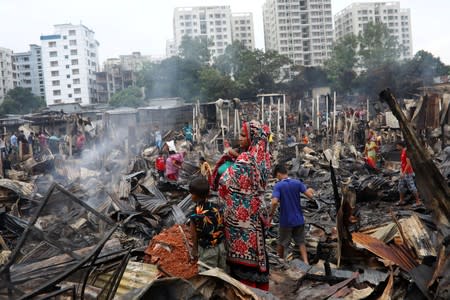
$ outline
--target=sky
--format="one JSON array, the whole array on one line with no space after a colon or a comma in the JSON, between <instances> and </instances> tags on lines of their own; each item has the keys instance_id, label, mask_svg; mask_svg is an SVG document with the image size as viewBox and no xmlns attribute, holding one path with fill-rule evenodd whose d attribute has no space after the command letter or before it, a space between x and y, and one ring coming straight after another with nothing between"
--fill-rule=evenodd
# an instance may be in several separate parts
<instances>
[{"instance_id":1,"label":"sky","mask_svg":"<svg viewBox=\"0 0 450 300\"><path fill-rule=\"evenodd\" d=\"M116 57L136 51L149 55L161 56L165 54L166 39L172 39L172 27L173 11L175 7L214 5L230 5L232 12L252 12L254 17L256 47L263 49L264 45L262 14L262 6L265 0L102 0L0 0L0 47L10 48L15 52L27 51L30 44L40 44L40 35L53 34L53 24L71 23L76 24L81 23L95 31L95 36L100 44L99 51L100 63L111 57ZM400 0L401 8L411 8L413 51L424 50L431 52L434 56L439 56L444 63L450 64L450 38L447 31L450 26L450 19L448 15L450 8L450 0ZM333 15L352 3L359 1L345 0L332 0ZM359 2L381 2L379 1L367 0Z\"/></svg>"}]
</instances>

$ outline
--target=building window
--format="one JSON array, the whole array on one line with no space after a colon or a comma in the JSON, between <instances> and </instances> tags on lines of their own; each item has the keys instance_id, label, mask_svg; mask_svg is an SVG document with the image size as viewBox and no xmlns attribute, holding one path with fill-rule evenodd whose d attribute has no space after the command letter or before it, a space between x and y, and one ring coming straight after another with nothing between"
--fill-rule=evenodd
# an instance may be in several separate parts
<instances>
[{"instance_id":1,"label":"building window","mask_svg":"<svg viewBox=\"0 0 450 300\"><path fill-rule=\"evenodd\" d=\"M51 48L56 47L56 42L48 42L48 47Z\"/></svg>"},{"instance_id":2,"label":"building window","mask_svg":"<svg viewBox=\"0 0 450 300\"><path fill-rule=\"evenodd\" d=\"M65 44L64 49L68 49L68 46L66 45Z\"/></svg>"},{"instance_id":3,"label":"building window","mask_svg":"<svg viewBox=\"0 0 450 300\"><path fill-rule=\"evenodd\" d=\"M58 80L53 80L52 82L52 86L59 86L60 85L60 81Z\"/></svg>"},{"instance_id":4,"label":"building window","mask_svg":"<svg viewBox=\"0 0 450 300\"><path fill-rule=\"evenodd\" d=\"M76 49L72 49L71 51L70 49L70 55L77 55L77 50Z\"/></svg>"},{"instance_id":5,"label":"building window","mask_svg":"<svg viewBox=\"0 0 450 300\"><path fill-rule=\"evenodd\" d=\"M66 65L66 69L69 69L70 67L70 65Z\"/></svg>"},{"instance_id":6,"label":"building window","mask_svg":"<svg viewBox=\"0 0 450 300\"><path fill-rule=\"evenodd\" d=\"M54 102L56 104L62 103L62 100L60 99L55 99Z\"/></svg>"},{"instance_id":7,"label":"building window","mask_svg":"<svg viewBox=\"0 0 450 300\"><path fill-rule=\"evenodd\" d=\"M50 57L57 57L57 51L50 51L49 54Z\"/></svg>"},{"instance_id":8,"label":"building window","mask_svg":"<svg viewBox=\"0 0 450 300\"><path fill-rule=\"evenodd\" d=\"M78 59L72 59L71 61L71 65L78 65Z\"/></svg>"},{"instance_id":9,"label":"building window","mask_svg":"<svg viewBox=\"0 0 450 300\"><path fill-rule=\"evenodd\" d=\"M80 84L80 79L78 78L74 78L73 80L73 84Z\"/></svg>"},{"instance_id":10,"label":"building window","mask_svg":"<svg viewBox=\"0 0 450 300\"><path fill-rule=\"evenodd\" d=\"M53 92L53 96L60 96L61 94L61 90L54 90Z\"/></svg>"},{"instance_id":11,"label":"building window","mask_svg":"<svg viewBox=\"0 0 450 300\"><path fill-rule=\"evenodd\" d=\"M69 35L72 36L76 35L76 30L69 30Z\"/></svg>"},{"instance_id":12,"label":"building window","mask_svg":"<svg viewBox=\"0 0 450 300\"><path fill-rule=\"evenodd\" d=\"M51 67L57 67L58 65L58 61L51 61L50 64Z\"/></svg>"},{"instance_id":13,"label":"building window","mask_svg":"<svg viewBox=\"0 0 450 300\"><path fill-rule=\"evenodd\" d=\"M71 88L71 84L69 84L68 83L67 88Z\"/></svg>"},{"instance_id":14,"label":"building window","mask_svg":"<svg viewBox=\"0 0 450 300\"><path fill-rule=\"evenodd\" d=\"M81 102L82 100L82 98L75 98L75 102Z\"/></svg>"},{"instance_id":15,"label":"building window","mask_svg":"<svg viewBox=\"0 0 450 300\"><path fill-rule=\"evenodd\" d=\"M79 69L73 69L72 71L72 75L78 75L79 73Z\"/></svg>"},{"instance_id":16,"label":"building window","mask_svg":"<svg viewBox=\"0 0 450 300\"><path fill-rule=\"evenodd\" d=\"M71 98L72 98L72 94L68 94L68 97Z\"/></svg>"},{"instance_id":17,"label":"building window","mask_svg":"<svg viewBox=\"0 0 450 300\"><path fill-rule=\"evenodd\" d=\"M74 94L81 94L81 88L75 88L74 90Z\"/></svg>"},{"instance_id":18,"label":"building window","mask_svg":"<svg viewBox=\"0 0 450 300\"><path fill-rule=\"evenodd\" d=\"M66 75L66 78L69 79L70 79L70 75Z\"/></svg>"},{"instance_id":19,"label":"building window","mask_svg":"<svg viewBox=\"0 0 450 300\"><path fill-rule=\"evenodd\" d=\"M51 76L55 77L58 76L59 76L59 71L51 71Z\"/></svg>"},{"instance_id":20,"label":"building window","mask_svg":"<svg viewBox=\"0 0 450 300\"><path fill-rule=\"evenodd\" d=\"M69 40L69 45L72 46L76 46L77 45L77 41L75 40Z\"/></svg>"}]
</instances>

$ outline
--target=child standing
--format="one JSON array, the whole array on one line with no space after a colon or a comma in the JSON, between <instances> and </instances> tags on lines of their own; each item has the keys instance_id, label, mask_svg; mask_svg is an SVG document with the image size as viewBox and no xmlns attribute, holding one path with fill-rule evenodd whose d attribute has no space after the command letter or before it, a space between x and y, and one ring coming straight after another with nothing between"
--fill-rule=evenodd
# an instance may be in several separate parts
<instances>
[{"instance_id":1,"label":"child standing","mask_svg":"<svg viewBox=\"0 0 450 300\"><path fill-rule=\"evenodd\" d=\"M209 192L209 185L207 181L204 177L199 177L192 180L189 186L189 191L192 196L192 201L196 203L195 211L190 218L190 223L191 233L193 240L193 256L208 265L208 266L221 268L225 270L226 264L226 254L225 247L223 242L224 236L223 211L219 206L208 201L207 199Z\"/></svg>"},{"instance_id":2,"label":"child standing","mask_svg":"<svg viewBox=\"0 0 450 300\"><path fill-rule=\"evenodd\" d=\"M155 167L158 173L160 181L164 179L165 170L166 168L165 163L165 159L163 155L162 151L160 151L158 156L156 160L155 161Z\"/></svg>"}]
</instances>

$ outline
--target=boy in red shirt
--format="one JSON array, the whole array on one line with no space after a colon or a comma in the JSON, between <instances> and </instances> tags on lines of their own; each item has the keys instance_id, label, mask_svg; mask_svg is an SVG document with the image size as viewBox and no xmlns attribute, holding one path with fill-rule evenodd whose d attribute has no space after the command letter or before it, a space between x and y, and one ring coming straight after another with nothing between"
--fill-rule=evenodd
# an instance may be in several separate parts
<instances>
[{"instance_id":1,"label":"boy in red shirt","mask_svg":"<svg viewBox=\"0 0 450 300\"><path fill-rule=\"evenodd\" d=\"M165 170L166 168L165 163L165 159L162 152L159 152L159 155L155 161L155 167L159 175L159 180L163 180L164 178Z\"/></svg>"},{"instance_id":2,"label":"boy in red shirt","mask_svg":"<svg viewBox=\"0 0 450 300\"><path fill-rule=\"evenodd\" d=\"M398 188L400 196L400 200L397 204L398 206L406 204L405 203L404 197L407 190L410 190L413 194L415 198L416 202L412 207L417 207L422 205L414 180L414 172L411 165L410 160L407 156L406 150L406 146L405 142L401 141L396 143L397 149L401 151L401 173Z\"/></svg>"}]
</instances>

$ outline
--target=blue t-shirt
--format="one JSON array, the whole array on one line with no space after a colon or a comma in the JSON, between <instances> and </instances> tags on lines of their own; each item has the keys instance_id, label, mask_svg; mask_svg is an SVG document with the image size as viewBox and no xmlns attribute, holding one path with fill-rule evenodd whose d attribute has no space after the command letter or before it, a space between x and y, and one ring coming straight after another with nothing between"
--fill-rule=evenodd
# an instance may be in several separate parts
<instances>
[{"instance_id":1,"label":"blue t-shirt","mask_svg":"<svg viewBox=\"0 0 450 300\"><path fill-rule=\"evenodd\" d=\"M294 179L287 178L282 180L275 184L273 191L272 196L273 197L278 199L280 204L280 227L289 228L299 226L304 224L304 219L301 206L300 199L300 193L304 193L307 189L305 185L301 181Z\"/></svg>"}]
</instances>

